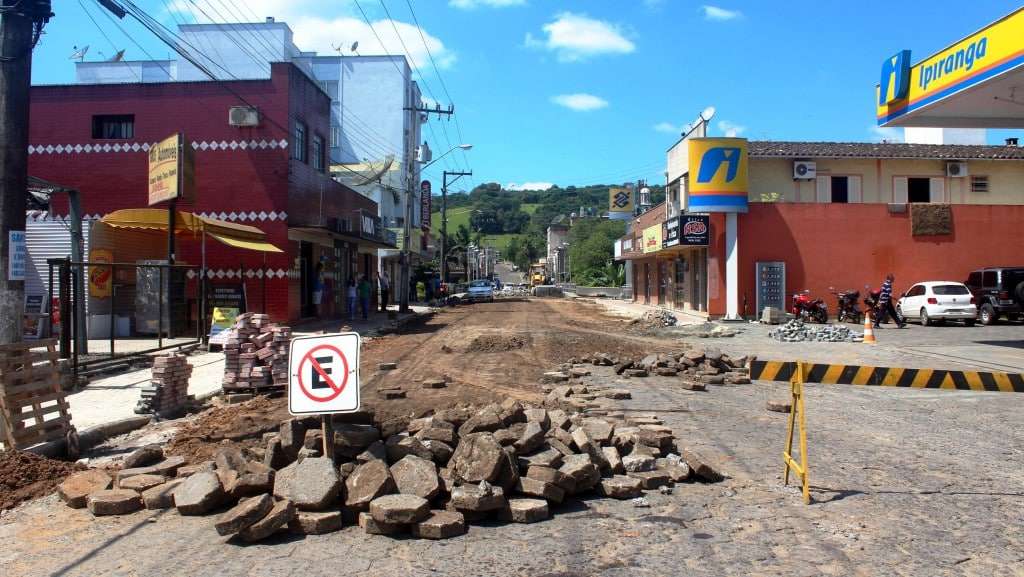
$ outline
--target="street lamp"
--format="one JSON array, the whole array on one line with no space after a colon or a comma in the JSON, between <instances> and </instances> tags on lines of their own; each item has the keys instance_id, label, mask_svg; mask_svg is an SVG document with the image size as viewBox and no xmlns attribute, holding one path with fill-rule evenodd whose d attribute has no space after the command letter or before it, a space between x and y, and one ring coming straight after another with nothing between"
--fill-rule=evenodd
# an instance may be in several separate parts
<instances>
[{"instance_id":1,"label":"street lamp","mask_svg":"<svg viewBox=\"0 0 1024 577\"><path fill-rule=\"evenodd\" d=\"M401 312L407 312L408 308L411 278L411 233L413 181L412 176L412 171L408 172L407 198L405 214L404 235L402 262L402 296L399 308ZM419 168L420 173L434 163L457 149L468 150L472 148L472 144L458 144ZM444 219L444 211L442 211L442 230L446 230ZM442 245L442 255L445 250ZM444 279L442 274L442 283Z\"/></svg>"}]
</instances>

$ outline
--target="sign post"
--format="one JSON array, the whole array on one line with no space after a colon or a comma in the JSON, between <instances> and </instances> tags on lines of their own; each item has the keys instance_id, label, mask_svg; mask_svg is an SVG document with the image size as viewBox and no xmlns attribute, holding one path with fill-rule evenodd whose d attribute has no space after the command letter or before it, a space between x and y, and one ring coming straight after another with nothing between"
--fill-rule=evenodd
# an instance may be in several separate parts
<instances>
[{"instance_id":1,"label":"sign post","mask_svg":"<svg viewBox=\"0 0 1024 577\"><path fill-rule=\"evenodd\" d=\"M318 414L322 416L324 456L332 455L333 441L329 415L337 413L349 413L359 411L360 405L359 359L361 347L361 336L357 333L353 332L294 338L290 343L289 366L288 408L291 415Z\"/></svg>"}]
</instances>

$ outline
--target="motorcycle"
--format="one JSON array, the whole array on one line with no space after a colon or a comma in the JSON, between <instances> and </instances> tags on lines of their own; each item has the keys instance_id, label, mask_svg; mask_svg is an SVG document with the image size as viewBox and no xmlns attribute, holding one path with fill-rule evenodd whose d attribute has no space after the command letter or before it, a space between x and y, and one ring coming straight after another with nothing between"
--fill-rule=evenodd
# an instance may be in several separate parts
<instances>
[{"instance_id":1,"label":"motorcycle","mask_svg":"<svg viewBox=\"0 0 1024 577\"><path fill-rule=\"evenodd\" d=\"M859 307L858 301L860 296L860 292L856 290L850 290L838 292L831 286L830 290L837 300L837 320L842 323L846 322L858 324L862 321L862 312Z\"/></svg>"},{"instance_id":2,"label":"motorcycle","mask_svg":"<svg viewBox=\"0 0 1024 577\"><path fill-rule=\"evenodd\" d=\"M825 324L828 320L827 306L822 299L812 299L809 295L810 290L806 290L792 295L792 306L791 311L794 316L806 322L815 322Z\"/></svg>"},{"instance_id":3,"label":"motorcycle","mask_svg":"<svg viewBox=\"0 0 1024 577\"><path fill-rule=\"evenodd\" d=\"M871 290L869 285L865 286L866 295L863 301L866 308L866 312L870 312L872 320L876 325L885 320L882 317L883 312L880 306L880 298L881 290Z\"/></svg>"}]
</instances>

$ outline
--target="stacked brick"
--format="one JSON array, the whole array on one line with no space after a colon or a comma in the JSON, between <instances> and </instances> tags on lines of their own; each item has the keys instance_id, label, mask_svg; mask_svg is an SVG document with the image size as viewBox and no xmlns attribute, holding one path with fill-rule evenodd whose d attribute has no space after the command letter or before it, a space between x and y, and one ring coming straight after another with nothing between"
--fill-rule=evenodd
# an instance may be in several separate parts
<instances>
[{"instance_id":1,"label":"stacked brick","mask_svg":"<svg viewBox=\"0 0 1024 577\"><path fill-rule=\"evenodd\" d=\"M168 355L158 357L154 360L151 383L142 389L141 398L134 412L141 414L173 415L182 412L186 407L189 400L188 391L189 380L192 372L192 367L187 361L184 355L172 353Z\"/></svg>"},{"instance_id":2,"label":"stacked brick","mask_svg":"<svg viewBox=\"0 0 1024 577\"><path fill-rule=\"evenodd\" d=\"M287 369L289 344L291 337L291 327L271 323L267 314L244 313L237 317L224 346L225 368L223 387L225 391L247 391L286 388L288 381Z\"/></svg>"}]
</instances>

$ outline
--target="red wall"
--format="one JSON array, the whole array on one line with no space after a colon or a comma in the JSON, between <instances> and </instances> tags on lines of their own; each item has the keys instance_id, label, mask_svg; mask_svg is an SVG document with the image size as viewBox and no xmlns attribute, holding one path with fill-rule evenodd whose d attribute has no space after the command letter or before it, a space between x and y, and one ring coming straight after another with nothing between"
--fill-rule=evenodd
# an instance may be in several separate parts
<instances>
[{"instance_id":1,"label":"red wall","mask_svg":"<svg viewBox=\"0 0 1024 577\"><path fill-rule=\"evenodd\" d=\"M760 261L786 261L786 289L789 294L805 289L828 302L830 313L835 311L835 298L828 292L831 285L838 290L857 289L863 294L866 283L877 289L888 272L895 274L894 292L902 292L915 283L928 280L964 281L969 272L980 267L1024 265L1024 205L953 205L953 234L946 236L913 237L909 213L890 214L886 204L751 203L748 213L738 216L740 268L740 299L747 298L749 314L753 314L755 305L755 262ZM719 292L724 297L724 258ZM724 300L719 313L712 302L712 314L724 314ZM722 225L721 246L724 251L724 229Z\"/></svg>"}]
</instances>

